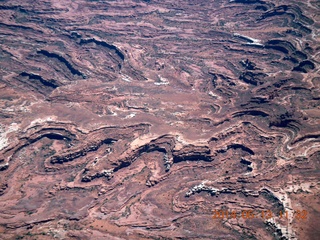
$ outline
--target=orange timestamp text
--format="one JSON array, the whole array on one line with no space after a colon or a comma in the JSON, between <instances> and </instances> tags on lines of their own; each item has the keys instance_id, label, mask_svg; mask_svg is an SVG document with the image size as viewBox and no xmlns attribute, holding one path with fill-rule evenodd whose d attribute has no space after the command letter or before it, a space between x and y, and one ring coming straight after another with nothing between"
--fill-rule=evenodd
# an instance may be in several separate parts
<instances>
[{"instance_id":1,"label":"orange timestamp text","mask_svg":"<svg viewBox=\"0 0 320 240\"><path fill-rule=\"evenodd\" d=\"M240 219L238 218L247 219L255 219L259 218L267 220L267 219L271 219L275 217L277 217L281 219L288 219L289 217L288 211L281 211L277 214L273 213L271 210L266 210L256 211L249 209L251 210L244 210L240 211L232 210L215 210L214 209L212 218L215 219ZM304 210L297 210L293 212L293 217L298 220L307 220L308 216L308 211Z\"/></svg>"}]
</instances>

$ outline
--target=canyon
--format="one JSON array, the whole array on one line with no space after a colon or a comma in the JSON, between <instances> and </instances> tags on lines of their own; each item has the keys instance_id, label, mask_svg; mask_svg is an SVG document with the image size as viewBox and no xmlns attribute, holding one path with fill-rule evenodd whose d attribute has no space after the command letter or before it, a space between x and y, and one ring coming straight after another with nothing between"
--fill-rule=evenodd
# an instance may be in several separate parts
<instances>
[{"instance_id":1,"label":"canyon","mask_svg":"<svg viewBox=\"0 0 320 240\"><path fill-rule=\"evenodd\" d=\"M109 1L95 0L42 0L36 1L0 0L0 239L319 239L320 231L317 225L320 220L320 74L320 2L311 0L274 1L264 0L232 0L198 1L118 0ZM274 217L247 219L242 217L213 219L213 211L229 209L239 212L244 210L271 211ZM303 210L307 212L307 217L299 220L296 213ZM279 212L288 212L287 218L280 218Z\"/></svg>"}]
</instances>

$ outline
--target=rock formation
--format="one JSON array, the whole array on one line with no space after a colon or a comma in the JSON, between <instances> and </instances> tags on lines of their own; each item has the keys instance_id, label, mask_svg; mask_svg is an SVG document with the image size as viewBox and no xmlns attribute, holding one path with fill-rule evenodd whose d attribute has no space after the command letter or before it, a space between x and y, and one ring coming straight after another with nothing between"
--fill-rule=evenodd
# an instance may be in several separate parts
<instances>
[{"instance_id":1,"label":"rock formation","mask_svg":"<svg viewBox=\"0 0 320 240\"><path fill-rule=\"evenodd\" d=\"M43 0L35 1L1 0L0 8L0 239L265 239L316 239L320 234L317 225L320 219L319 191L320 145L320 53L320 4L316 1L225 0L205 1L134 0L114 1L88 0ZM241 211L272 212L273 218L242 218ZM214 210L237 211L237 218L212 219ZM288 215L280 218L280 212Z\"/></svg>"}]
</instances>

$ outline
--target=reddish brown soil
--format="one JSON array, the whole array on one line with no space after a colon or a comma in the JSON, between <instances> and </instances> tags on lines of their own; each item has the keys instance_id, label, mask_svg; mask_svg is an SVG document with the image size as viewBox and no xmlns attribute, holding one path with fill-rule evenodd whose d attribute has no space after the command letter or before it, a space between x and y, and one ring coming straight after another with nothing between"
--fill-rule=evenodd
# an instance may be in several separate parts
<instances>
[{"instance_id":1,"label":"reddish brown soil","mask_svg":"<svg viewBox=\"0 0 320 240\"><path fill-rule=\"evenodd\" d=\"M113 1L91 0L1 0L0 8L0 239L319 239L320 137L320 43L320 4L316 1L225 0L203 1L133 0ZM240 213L236 218L213 219L213 211L223 209ZM252 210L256 215L254 219L243 219L240 212L245 210ZM261 218L261 211L272 211L273 218L268 220ZM288 212L288 219L279 218L279 211ZM304 211L306 218L302 219L298 211Z\"/></svg>"}]
</instances>

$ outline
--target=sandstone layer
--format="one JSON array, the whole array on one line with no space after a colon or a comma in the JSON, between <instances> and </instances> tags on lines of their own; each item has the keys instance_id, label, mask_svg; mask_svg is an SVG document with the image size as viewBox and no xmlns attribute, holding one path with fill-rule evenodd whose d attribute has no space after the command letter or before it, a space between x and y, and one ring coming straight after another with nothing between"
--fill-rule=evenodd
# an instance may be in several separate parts
<instances>
[{"instance_id":1,"label":"sandstone layer","mask_svg":"<svg viewBox=\"0 0 320 240\"><path fill-rule=\"evenodd\" d=\"M265 239L318 239L320 231L317 225L320 220L319 188L320 166L320 29L320 5L318 1L223 0L205 1L133 0L113 1L91 0L24 0L0 0L0 239ZM212 219L213 211L222 209L238 211L252 210L256 213L270 210L274 216L270 219L256 218L252 219L238 218ZM297 219L297 211L307 211L307 219ZM280 218L279 212L287 212L288 218Z\"/></svg>"}]
</instances>

